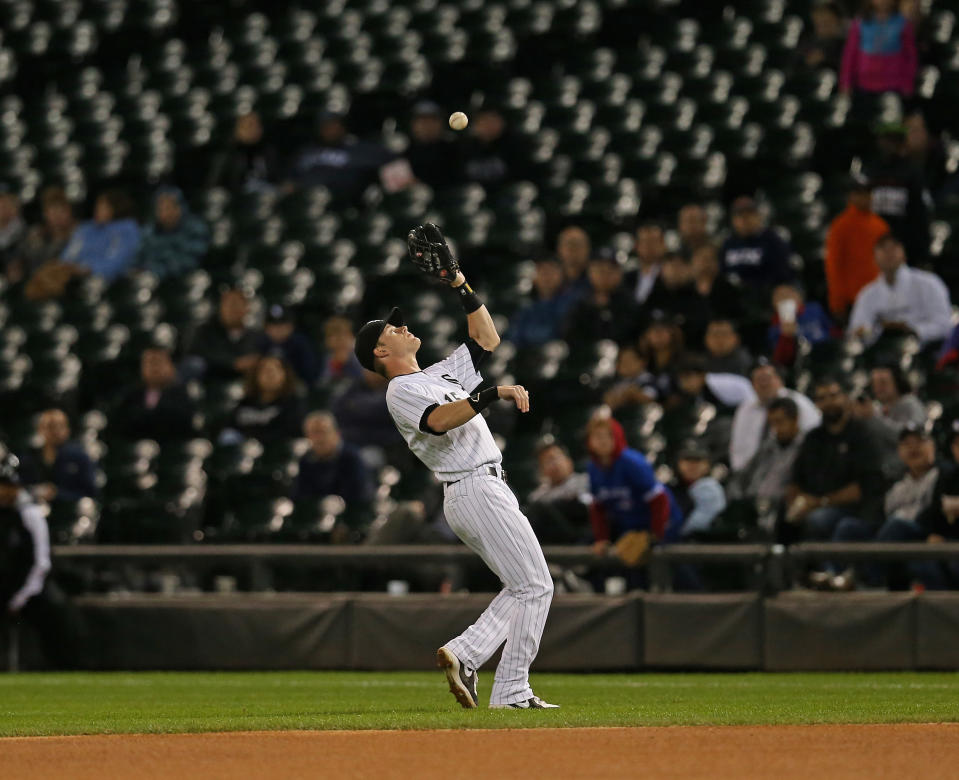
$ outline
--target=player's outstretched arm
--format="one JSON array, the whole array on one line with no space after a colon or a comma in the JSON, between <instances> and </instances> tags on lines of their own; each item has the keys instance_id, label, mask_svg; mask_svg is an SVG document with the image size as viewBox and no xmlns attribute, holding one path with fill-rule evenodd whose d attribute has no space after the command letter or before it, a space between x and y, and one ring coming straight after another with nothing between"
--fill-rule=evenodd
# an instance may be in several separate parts
<instances>
[{"instance_id":1,"label":"player's outstretched arm","mask_svg":"<svg viewBox=\"0 0 959 780\"><path fill-rule=\"evenodd\" d=\"M444 433L466 423L478 414L487 406L495 400L513 400L520 412L529 412L529 395L523 386L497 386L475 394L469 398L436 406L429 414L426 422L431 431L438 434Z\"/></svg>"},{"instance_id":2,"label":"player's outstretched arm","mask_svg":"<svg viewBox=\"0 0 959 780\"><path fill-rule=\"evenodd\" d=\"M500 343L500 338L490 314L485 305L480 305L479 308L467 313L468 332L470 337L485 350L489 352L493 351ZM456 277L450 286L461 296L466 295L474 297L471 289L461 271L458 271Z\"/></svg>"}]
</instances>

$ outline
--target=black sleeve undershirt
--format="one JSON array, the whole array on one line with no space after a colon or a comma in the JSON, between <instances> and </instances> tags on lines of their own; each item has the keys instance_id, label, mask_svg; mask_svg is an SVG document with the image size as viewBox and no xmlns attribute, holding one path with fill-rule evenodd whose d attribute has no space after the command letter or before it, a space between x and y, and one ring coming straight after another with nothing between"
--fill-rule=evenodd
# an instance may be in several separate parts
<instances>
[{"instance_id":1,"label":"black sleeve undershirt","mask_svg":"<svg viewBox=\"0 0 959 780\"><path fill-rule=\"evenodd\" d=\"M428 423L428 418L432 411L436 409L439 405L438 403L434 403L425 409L421 418L419 425L420 430L425 433L437 436L445 435L444 433L433 430Z\"/></svg>"},{"instance_id":2,"label":"black sleeve undershirt","mask_svg":"<svg viewBox=\"0 0 959 780\"><path fill-rule=\"evenodd\" d=\"M479 371L481 365L491 353L486 350L474 340L470 338L465 342L471 357L475 370Z\"/></svg>"}]
</instances>

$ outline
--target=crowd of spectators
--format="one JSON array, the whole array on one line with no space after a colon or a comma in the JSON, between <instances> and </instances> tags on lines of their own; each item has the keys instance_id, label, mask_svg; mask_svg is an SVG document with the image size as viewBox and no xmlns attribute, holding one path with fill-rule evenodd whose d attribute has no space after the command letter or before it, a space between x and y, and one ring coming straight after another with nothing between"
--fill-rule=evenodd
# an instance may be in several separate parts
<instances>
[{"instance_id":1,"label":"crowd of spectators","mask_svg":"<svg viewBox=\"0 0 959 780\"><path fill-rule=\"evenodd\" d=\"M948 452L937 453L930 412L901 366L905 340L921 365L940 372L959 360L959 329L955 329L949 289L930 262L930 206L957 184L938 133L911 104L922 44L912 3L901 14L893 0L872 0L848 23L838 2L816 2L792 69L833 69L856 118L886 92L903 97L907 112L858 138L844 210L833 214L822 250L823 284L806 288L817 257L798 257L760 190L728 191L723 219L692 198L674 213L640 214L631 251L601 244L602 231L585 219L565 218L529 265L530 296L511 315L506 337L521 354L561 340L576 354L608 341L615 349L615 372L592 383L595 412L577 440L545 440L536 451L541 485L521 498L543 543L588 544L603 556L627 530L647 529L659 540L941 540L959 537L959 435L952 429ZM325 311L320 331L308 331L284 300L258 300L242 287L223 288L214 314L172 345L158 342L142 348L139 379L106 400L110 436L168 444L204 434L219 448L239 447L253 439L267 448L306 439L287 495L298 506L338 495L350 510L375 516L380 468L408 465L385 408L385 382L360 367L353 353L354 311ZM531 175L533 154L494 103L477 106L467 134L451 136L438 103L423 99L411 106L405 150L353 135L345 112L322 111L309 144L291 153L276 148L256 111L239 116L229 143L211 160L206 185L243 193L325 187L334 208L357 208L371 184L390 194L419 181L439 190L462 181L480 183L490 195ZM16 194L0 185L0 266L11 289L31 303L69 298L73 279L94 276L108 286L135 272L150 272L160 284L203 267L211 231L176 185L158 186L143 223L129 194L119 187L98 191L88 220L61 188L48 187L33 206L38 221L28 225ZM23 453L25 480L36 498L49 503L98 497L109 478L70 435L70 419L54 407L38 417L35 451ZM956 568L934 563L856 571L838 562L808 574L815 587L841 589L862 585L959 587ZM645 454L635 439L652 413L692 422L667 444ZM202 420L192 384L242 383L218 421ZM868 354L868 383L843 374L844 358ZM683 574L683 587L704 587L696 571ZM333 539L364 539L365 530ZM435 511L426 501L417 516Z\"/></svg>"}]
</instances>

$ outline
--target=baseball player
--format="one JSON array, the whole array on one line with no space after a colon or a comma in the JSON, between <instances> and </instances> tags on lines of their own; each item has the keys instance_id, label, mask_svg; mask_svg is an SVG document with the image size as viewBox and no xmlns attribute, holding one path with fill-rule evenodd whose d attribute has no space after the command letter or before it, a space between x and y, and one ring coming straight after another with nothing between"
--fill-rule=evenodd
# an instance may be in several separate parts
<instances>
[{"instance_id":1,"label":"baseball player","mask_svg":"<svg viewBox=\"0 0 959 780\"><path fill-rule=\"evenodd\" d=\"M541 709L557 708L534 695L528 680L530 665L536 656L554 589L541 548L506 481L500 453L480 412L498 399L512 401L521 412L529 411L529 396L522 386L498 386L475 392L483 380L478 370L500 340L490 315L468 284L438 227L428 224L411 229L407 239L411 259L423 270L452 287L467 315L469 339L443 360L421 370L415 357L422 341L406 328L401 310L393 308L386 320L371 320L357 333L355 351L361 365L389 379L386 404L398 429L415 455L444 483L444 510L450 527L468 547L477 553L505 585L472 627L437 650L437 664L445 670L451 693L465 709L477 708L477 670L506 640L490 695L490 708Z\"/></svg>"}]
</instances>

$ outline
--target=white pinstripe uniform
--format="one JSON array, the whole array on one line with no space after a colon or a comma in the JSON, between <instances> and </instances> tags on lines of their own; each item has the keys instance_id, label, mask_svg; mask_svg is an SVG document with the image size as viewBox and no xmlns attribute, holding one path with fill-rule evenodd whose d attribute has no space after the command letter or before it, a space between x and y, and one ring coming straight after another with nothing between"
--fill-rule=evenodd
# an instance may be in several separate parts
<instances>
[{"instance_id":1,"label":"white pinstripe uniform","mask_svg":"<svg viewBox=\"0 0 959 780\"><path fill-rule=\"evenodd\" d=\"M524 702L533 696L528 679L530 666L537 653L553 592L552 581L540 546L514 495L502 478L501 455L482 415L476 415L466 423L439 435L429 431L425 420L435 406L464 399L483 381L478 369L486 353L473 341L459 346L449 357L419 372L396 376L389 381L387 403L391 416L413 453L445 483L444 509L449 526L468 547L479 555L505 586L475 623L445 646L455 654L470 673L488 660L505 641L506 645L496 671L489 705L493 706Z\"/></svg>"}]
</instances>

